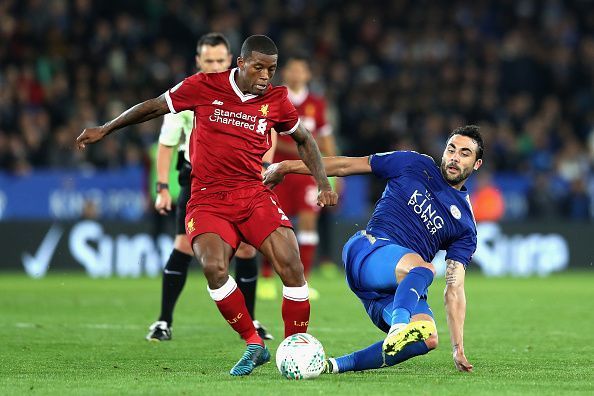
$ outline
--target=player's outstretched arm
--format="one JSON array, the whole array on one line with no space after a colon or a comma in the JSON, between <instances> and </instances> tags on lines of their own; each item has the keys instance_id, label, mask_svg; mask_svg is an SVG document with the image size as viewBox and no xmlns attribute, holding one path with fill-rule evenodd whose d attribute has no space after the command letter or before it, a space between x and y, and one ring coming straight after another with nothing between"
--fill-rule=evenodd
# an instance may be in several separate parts
<instances>
[{"instance_id":1,"label":"player's outstretched arm","mask_svg":"<svg viewBox=\"0 0 594 396\"><path fill-rule=\"evenodd\" d=\"M468 361L464 353L463 336L464 325L466 310L466 302L464 286L465 274L465 269L462 263L449 259L446 262L446 285L444 294L447 319L453 350L453 357L456 368L460 371L464 371L468 372L472 371L473 367Z\"/></svg>"},{"instance_id":2,"label":"player's outstretched arm","mask_svg":"<svg viewBox=\"0 0 594 396\"><path fill-rule=\"evenodd\" d=\"M305 164L310 171L317 183L319 192L318 197L318 206L332 206L336 205L338 199L337 194L333 191L326 174L321 158L321 154L317 145L314 139L309 131L300 124L296 130L290 135L297 144L299 154Z\"/></svg>"},{"instance_id":3,"label":"player's outstretched arm","mask_svg":"<svg viewBox=\"0 0 594 396\"><path fill-rule=\"evenodd\" d=\"M84 149L86 145L94 143L102 139L109 134L117 130L130 125L141 123L160 116L170 112L164 94L156 98L151 99L136 105L127 110L113 120L106 123L102 126L89 128L84 129L82 133L77 137L76 142L79 149Z\"/></svg>"},{"instance_id":4,"label":"player's outstretched arm","mask_svg":"<svg viewBox=\"0 0 594 396\"><path fill-rule=\"evenodd\" d=\"M326 157L322 158L322 162L326 171L327 176L339 176L341 177L358 174L367 174L372 172L369 162L369 156L361 157L352 157L338 156L336 157ZM271 188L281 182L285 175L290 174L302 174L311 175L310 171L303 161L299 160L287 160L279 163L272 164L264 174L264 183Z\"/></svg>"}]
</instances>

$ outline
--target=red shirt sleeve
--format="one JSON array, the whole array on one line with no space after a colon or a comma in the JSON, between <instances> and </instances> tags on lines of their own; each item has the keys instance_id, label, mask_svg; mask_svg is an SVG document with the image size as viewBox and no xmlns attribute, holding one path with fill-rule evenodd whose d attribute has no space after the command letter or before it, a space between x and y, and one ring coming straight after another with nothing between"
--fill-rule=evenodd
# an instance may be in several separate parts
<instances>
[{"instance_id":1,"label":"red shirt sleeve","mask_svg":"<svg viewBox=\"0 0 594 396\"><path fill-rule=\"evenodd\" d=\"M165 92L165 96L169 109L173 113L177 113L184 110L194 110L198 103L202 89L201 88L201 83L204 79L204 73L198 73L184 79L184 80L172 88Z\"/></svg>"},{"instance_id":2,"label":"red shirt sleeve","mask_svg":"<svg viewBox=\"0 0 594 396\"><path fill-rule=\"evenodd\" d=\"M280 104L280 109L278 119L275 125L275 129L279 134L284 135L288 135L293 133L297 128L299 124L299 116L297 111L293 105L288 98L287 91L285 87L283 94Z\"/></svg>"}]
</instances>

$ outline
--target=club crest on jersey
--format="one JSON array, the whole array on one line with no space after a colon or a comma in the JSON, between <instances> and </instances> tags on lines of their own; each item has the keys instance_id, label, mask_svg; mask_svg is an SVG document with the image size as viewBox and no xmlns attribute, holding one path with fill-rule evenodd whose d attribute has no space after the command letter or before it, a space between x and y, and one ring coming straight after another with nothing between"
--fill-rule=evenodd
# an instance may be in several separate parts
<instances>
[{"instance_id":1,"label":"club crest on jersey","mask_svg":"<svg viewBox=\"0 0 594 396\"><path fill-rule=\"evenodd\" d=\"M458 220L461 219L461 212L457 206L455 205L451 205L450 207L450 211L453 217Z\"/></svg>"},{"instance_id":2,"label":"club crest on jersey","mask_svg":"<svg viewBox=\"0 0 594 396\"><path fill-rule=\"evenodd\" d=\"M269 104L265 104L261 106L259 111L260 111L263 117L267 117L268 115L269 108Z\"/></svg>"},{"instance_id":3,"label":"club crest on jersey","mask_svg":"<svg viewBox=\"0 0 594 396\"><path fill-rule=\"evenodd\" d=\"M192 217L187 223L187 229L190 233L195 231L194 220Z\"/></svg>"}]
</instances>

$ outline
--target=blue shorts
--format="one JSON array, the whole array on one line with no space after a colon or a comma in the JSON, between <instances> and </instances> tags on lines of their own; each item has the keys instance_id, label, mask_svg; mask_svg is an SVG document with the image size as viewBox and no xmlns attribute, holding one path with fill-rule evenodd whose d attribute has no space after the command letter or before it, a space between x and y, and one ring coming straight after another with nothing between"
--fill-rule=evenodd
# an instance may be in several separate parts
<instances>
[{"instance_id":1,"label":"blue shorts","mask_svg":"<svg viewBox=\"0 0 594 396\"><path fill-rule=\"evenodd\" d=\"M375 237L364 231L359 231L348 240L343 249L342 257L346 272L347 282L352 291L359 297L373 323L381 330L385 332L389 331L394 297L397 287L395 271L396 265L405 254L416 252L396 244L387 238ZM424 292L412 314L426 314L433 317L433 313L427 303L427 291Z\"/></svg>"}]
</instances>

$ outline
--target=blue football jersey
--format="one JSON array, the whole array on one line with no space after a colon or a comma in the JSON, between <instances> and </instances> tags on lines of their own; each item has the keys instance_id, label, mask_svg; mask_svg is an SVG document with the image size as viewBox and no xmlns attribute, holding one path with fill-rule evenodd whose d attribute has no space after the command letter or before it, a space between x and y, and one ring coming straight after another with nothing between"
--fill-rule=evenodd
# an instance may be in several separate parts
<instances>
[{"instance_id":1,"label":"blue football jersey","mask_svg":"<svg viewBox=\"0 0 594 396\"><path fill-rule=\"evenodd\" d=\"M446 259L452 259L460 262L466 266L470 261L477 244L477 231L468 193L464 186L461 191L451 187L444 179L439 168L431 157L410 151L397 151L386 153L379 153L371 156L370 163L373 173L380 178L387 179L387 184L382 196L378 201L366 229L372 235L389 239L397 244L417 252L425 261L430 262L439 250L447 250Z\"/></svg>"}]
</instances>

